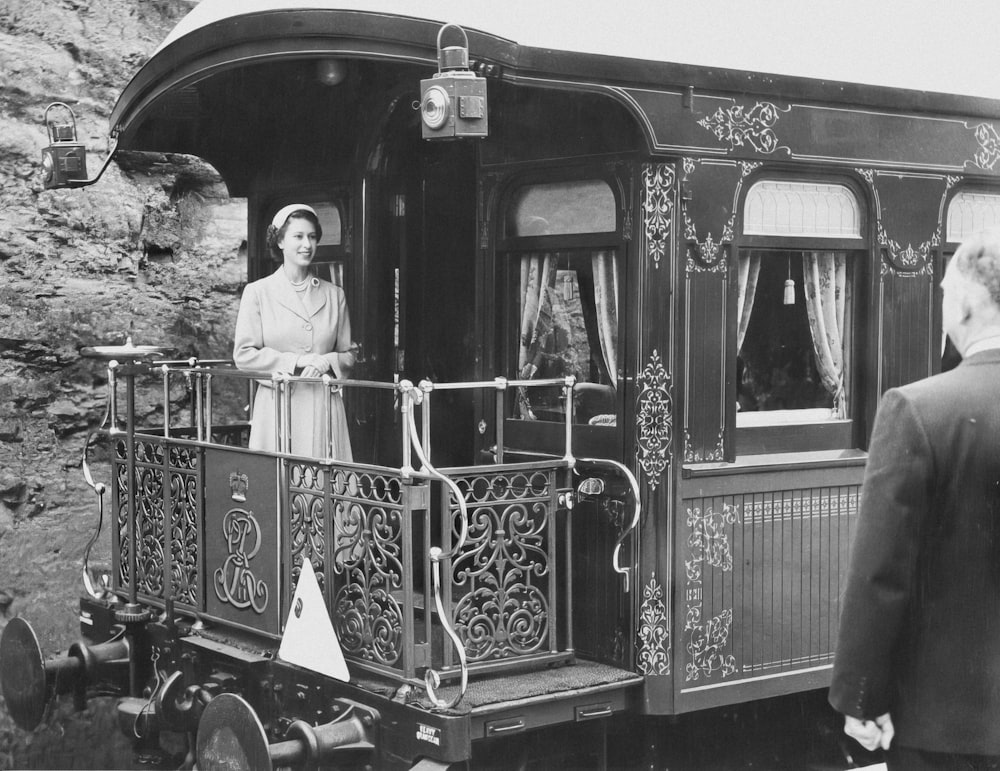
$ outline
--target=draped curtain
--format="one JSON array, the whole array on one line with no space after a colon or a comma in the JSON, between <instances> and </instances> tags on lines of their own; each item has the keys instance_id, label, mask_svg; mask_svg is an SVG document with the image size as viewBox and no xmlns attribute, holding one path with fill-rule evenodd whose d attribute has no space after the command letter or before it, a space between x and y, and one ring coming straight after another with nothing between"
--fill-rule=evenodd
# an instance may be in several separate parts
<instances>
[{"instance_id":1,"label":"draped curtain","mask_svg":"<svg viewBox=\"0 0 1000 771\"><path fill-rule=\"evenodd\" d=\"M738 327L737 352L741 351L753 307L760 267L760 256L756 254L741 254L738 261L738 306L737 311Z\"/></svg>"},{"instance_id":2,"label":"draped curtain","mask_svg":"<svg viewBox=\"0 0 1000 771\"><path fill-rule=\"evenodd\" d=\"M539 358L546 339L553 327L552 293L556 291L556 255L549 253L532 253L521 257L519 290L520 306L519 345L517 371L518 377L525 380L534 378L539 368ZM618 357L618 281L617 258L613 252L602 250L591 254L592 287L585 274L578 275L579 287L590 295L582 305L592 349L599 345L602 359L613 386L617 387ZM519 388L517 398L519 418L535 420L525 388Z\"/></svg>"},{"instance_id":3,"label":"draped curtain","mask_svg":"<svg viewBox=\"0 0 1000 771\"><path fill-rule=\"evenodd\" d=\"M612 385L617 386L617 372L618 310L617 306L618 288L617 255L606 251L597 251L592 257L592 268L597 327L601 351Z\"/></svg>"},{"instance_id":4,"label":"draped curtain","mask_svg":"<svg viewBox=\"0 0 1000 771\"><path fill-rule=\"evenodd\" d=\"M845 253L829 252L808 252L803 254L803 269L806 306L817 366L823 385L834 398L834 415L837 419L846 417L846 393L845 384L847 380L845 345L847 338L846 322L849 317L847 310L850 303L850 285L847 279L847 259Z\"/></svg>"},{"instance_id":5,"label":"draped curtain","mask_svg":"<svg viewBox=\"0 0 1000 771\"><path fill-rule=\"evenodd\" d=\"M556 270L554 257L549 254L528 254L521 259L520 281L521 313L519 333L518 375L519 379L531 379L538 370L537 360L541 342L551 327L551 303L545 295L554 290ZM521 388L518 392L517 400L519 416L525 419L535 420L525 389Z\"/></svg>"}]
</instances>

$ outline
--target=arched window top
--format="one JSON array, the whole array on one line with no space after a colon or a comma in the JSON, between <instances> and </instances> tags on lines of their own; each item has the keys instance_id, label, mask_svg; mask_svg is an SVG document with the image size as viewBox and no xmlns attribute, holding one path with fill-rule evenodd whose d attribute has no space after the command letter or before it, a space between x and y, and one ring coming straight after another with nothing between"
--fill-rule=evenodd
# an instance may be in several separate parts
<instances>
[{"instance_id":1,"label":"arched window top","mask_svg":"<svg viewBox=\"0 0 1000 771\"><path fill-rule=\"evenodd\" d=\"M748 192L744 206L743 233L749 235L824 238L861 238L862 217L859 202L850 188L841 184L779 180L761 180L753 185Z\"/></svg>"},{"instance_id":2,"label":"arched window top","mask_svg":"<svg viewBox=\"0 0 1000 771\"><path fill-rule=\"evenodd\" d=\"M323 230L323 237L322 242L327 245L341 245L343 238L343 230L340 207L335 204L328 202L318 203L313 205Z\"/></svg>"},{"instance_id":3,"label":"arched window top","mask_svg":"<svg viewBox=\"0 0 1000 771\"><path fill-rule=\"evenodd\" d=\"M508 213L508 236L561 235L570 234L612 232L617 229L616 205L612 189L606 181L598 179L587 179L525 185L515 190Z\"/></svg>"},{"instance_id":4,"label":"arched window top","mask_svg":"<svg viewBox=\"0 0 1000 771\"><path fill-rule=\"evenodd\" d=\"M320 223L323 234L321 241L321 246L340 246L343 241L343 226L340 206L336 203L331 201L312 201L307 203L314 210ZM269 212L267 222L270 223L270 217L282 207L276 205L273 212Z\"/></svg>"},{"instance_id":5,"label":"arched window top","mask_svg":"<svg viewBox=\"0 0 1000 771\"><path fill-rule=\"evenodd\" d=\"M961 242L974 233L984 229L1000 226L1000 194L962 191L958 193L948 204L946 234L946 240L950 242Z\"/></svg>"}]
</instances>

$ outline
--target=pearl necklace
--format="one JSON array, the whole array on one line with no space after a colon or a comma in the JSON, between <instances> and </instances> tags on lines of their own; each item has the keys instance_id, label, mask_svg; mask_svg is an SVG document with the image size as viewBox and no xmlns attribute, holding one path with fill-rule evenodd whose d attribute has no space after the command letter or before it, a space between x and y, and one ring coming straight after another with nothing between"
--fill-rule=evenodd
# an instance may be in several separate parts
<instances>
[{"instance_id":1,"label":"pearl necklace","mask_svg":"<svg viewBox=\"0 0 1000 771\"><path fill-rule=\"evenodd\" d=\"M305 291L308 286L310 282L311 276L307 275L303 280L298 282L294 281L286 275L287 280L288 279L289 283L293 289L297 292L301 292Z\"/></svg>"}]
</instances>

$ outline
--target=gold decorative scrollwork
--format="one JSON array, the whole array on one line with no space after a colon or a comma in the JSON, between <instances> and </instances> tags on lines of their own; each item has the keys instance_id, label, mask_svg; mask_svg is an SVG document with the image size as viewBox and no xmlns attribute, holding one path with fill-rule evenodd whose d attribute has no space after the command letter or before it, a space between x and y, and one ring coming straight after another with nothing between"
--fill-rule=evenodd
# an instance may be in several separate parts
<instances>
[{"instance_id":1,"label":"gold decorative scrollwork","mask_svg":"<svg viewBox=\"0 0 1000 771\"><path fill-rule=\"evenodd\" d=\"M687 509L687 524L691 529L687 542L690 552L689 559L684 562L689 582L701 581L701 572L703 563L727 572L732 570L733 563L729 540L725 528L740 521L740 507L726 503L718 514L709 508L703 515L699 508Z\"/></svg>"},{"instance_id":2,"label":"gold decorative scrollwork","mask_svg":"<svg viewBox=\"0 0 1000 771\"><path fill-rule=\"evenodd\" d=\"M643 598L640 610L638 635L639 641L637 663L638 671L645 675L669 675L671 670L670 661L670 635L662 585L657 581L655 572L651 574L649 583L643 588Z\"/></svg>"},{"instance_id":3,"label":"gold decorative scrollwork","mask_svg":"<svg viewBox=\"0 0 1000 771\"><path fill-rule=\"evenodd\" d=\"M929 240L919 244L915 249L911 243L904 248L896 241L890 238L879 219L877 223L877 239L880 246L884 247L889 266L883 263L882 270L883 275L888 272L898 272L902 274L919 275L932 275L933 269L932 250L940 245L941 233L941 226L940 222Z\"/></svg>"},{"instance_id":4,"label":"gold decorative scrollwork","mask_svg":"<svg viewBox=\"0 0 1000 771\"><path fill-rule=\"evenodd\" d=\"M654 349L646 366L637 378L639 389L637 400L637 460L644 473L651 488L655 490L670 461L670 447L672 435L673 407L670 392L670 377L662 363L658 351Z\"/></svg>"},{"instance_id":5,"label":"gold decorative scrollwork","mask_svg":"<svg viewBox=\"0 0 1000 771\"><path fill-rule=\"evenodd\" d=\"M687 273L703 272L726 273L728 266L725 245L733 242L740 194L745 178L762 165L760 162L742 161L738 163L740 176L733 193L733 200L729 217L723 226L720 238L716 241L715 237L710 230L703 240L699 238L697 225L692 221L687 201L682 197L681 213L684 224L684 237L689 243L685 268ZM683 173L682 184L687 182L697 169L699 162L686 157L683 161Z\"/></svg>"},{"instance_id":6,"label":"gold decorative scrollwork","mask_svg":"<svg viewBox=\"0 0 1000 771\"><path fill-rule=\"evenodd\" d=\"M690 681L717 673L726 676L736 671L735 656L722 653L728 642L732 619L732 608L727 608L703 625L702 620L702 581L704 565L727 572L733 571L733 559L727 529L740 521L739 505L724 503L721 513L708 508L703 514L700 508L688 508L686 521L690 531L687 541L690 556L684 561L687 581L686 593L685 632L689 635L685 648L690 658L685 667L686 680Z\"/></svg>"},{"instance_id":7,"label":"gold decorative scrollwork","mask_svg":"<svg viewBox=\"0 0 1000 771\"><path fill-rule=\"evenodd\" d=\"M655 268L659 267L660 261L668 255L672 226L674 204L673 199L675 172L672 164L643 164L642 174L644 194L643 199L643 207L644 229L647 247Z\"/></svg>"},{"instance_id":8,"label":"gold decorative scrollwork","mask_svg":"<svg viewBox=\"0 0 1000 771\"><path fill-rule=\"evenodd\" d=\"M684 434L684 462L689 463L714 462L720 462L724 460L724 430L721 428L718 434L716 446L709 451L703 452L694 448L692 439L689 430L685 429Z\"/></svg>"},{"instance_id":9,"label":"gold decorative scrollwork","mask_svg":"<svg viewBox=\"0 0 1000 771\"><path fill-rule=\"evenodd\" d=\"M773 129L779 119L781 110L769 102L757 102L753 107L747 108L741 105L734 105L727 108L719 107L713 115L699 120L698 124L715 135L721 141L729 146L730 151L746 147L768 155L780 147L778 138Z\"/></svg>"},{"instance_id":10,"label":"gold decorative scrollwork","mask_svg":"<svg viewBox=\"0 0 1000 771\"><path fill-rule=\"evenodd\" d=\"M727 609L704 624L700 624L700 612L696 607L693 616L690 609L685 629L689 634L686 649L690 657L685 667L685 681L691 681L717 673L724 677L735 673L737 668L734 655L722 653L729 641L733 615L732 609Z\"/></svg>"},{"instance_id":11,"label":"gold decorative scrollwork","mask_svg":"<svg viewBox=\"0 0 1000 771\"><path fill-rule=\"evenodd\" d=\"M705 242L701 244L695 244L694 248L688 246L686 253L686 262L685 269L687 273L725 273L728 268L728 260L723 256L720 260L720 254L725 254L720 244L714 243L710 232Z\"/></svg>"},{"instance_id":12,"label":"gold decorative scrollwork","mask_svg":"<svg viewBox=\"0 0 1000 771\"><path fill-rule=\"evenodd\" d=\"M992 170L1000 158L1000 136L993 125L986 123L981 123L974 127L974 135L980 149L974 154L974 162L980 169Z\"/></svg>"}]
</instances>

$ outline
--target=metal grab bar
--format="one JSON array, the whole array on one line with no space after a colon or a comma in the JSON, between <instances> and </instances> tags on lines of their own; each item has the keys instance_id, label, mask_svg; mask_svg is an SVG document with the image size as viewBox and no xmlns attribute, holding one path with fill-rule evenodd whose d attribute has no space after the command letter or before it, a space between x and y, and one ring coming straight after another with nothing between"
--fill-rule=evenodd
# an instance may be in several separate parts
<instances>
[{"instance_id":1,"label":"metal grab bar","mask_svg":"<svg viewBox=\"0 0 1000 771\"><path fill-rule=\"evenodd\" d=\"M407 424L407 434L410 440L410 445L417 456L422 466L421 470L446 485L454 496L459 507L461 515L461 530L458 540L449 552L442 554L441 559L451 559L464 547L468 532L468 514L465 500L461 491L453 480L438 470L430 461L424 451L423 445L419 439L414 415L413 406L420 404L423 400L423 392L417 388L409 381L403 380L400 384L400 391L409 402L409 408L404 411Z\"/></svg>"},{"instance_id":2,"label":"metal grab bar","mask_svg":"<svg viewBox=\"0 0 1000 771\"><path fill-rule=\"evenodd\" d=\"M637 479L625 465L613 460L601 458L579 458L578 461L582 463L601 464L606 464L611 466L622 474L629 483L635 505L631 522L616 540L612 556L612 566L615 572L623 576L624 582L624 590L627 594L630 590L630 572L632 568L620 566L620 552L625 539L638 525L641 513L641 503L639 487Z\"/></svg>"},{"instance_id":3,"label":"metal grab bar","mask_svg":"<svg viewBox=\"0 0 1000 771\"><path fill-rule=\"evenodd\" d=\"M82 577L85 590L90 597L97 600L105 600L110 594L110 589L104 581L99 589L95 587L90 571L89 561L92 549L103 529L104 511L104 496L107 491L107 484L94 481L89 464L89 452L98 436L105 434L112 438L120 432L117 426L116 379L117 361L111 360L108 364L108 388L105 413L98 428L89 432L83 445L81 465L85 482L98 495L98 523L84 550L82 565Z\"/></svg>"},{"instance_id":4,"label":"metal grab bar","mask_svg":"<svg viewBox=\"0 0 1000 771\"><path fill-rule=\"evenodd\" d=\"M429 551L432 568L434 599L438 615L442 622L443 629L453 643L459 658L461 677L460 689L458 694L450 700L440 699L435 692L441 683L440 675L432 668L428 668L425 673L425 689L430 700L434 706L440 709L450 709L457 705L464 696L467 689L468 679L468 666L464 645L447 620L442 599L440 562L444 558L441 549L433 546Z\"/></svg>"},{"instance_id":5,"label":"metal grab bar","mask_svg":"<svg viewBox=\"0 0 1000 771\"><path fill-rule=\"evenodd\" d=\"M440 699L435 692L441 682L440 674L430 666L425 673L425 687L429 700L437 709L450 709L459 703L466 693L468 678L468 666L463 643L452 627L442 599L441 574L440 562L452 559L464 546L468 533L468 512L464 496L455 482L435 468L427 456L417 431L413 408L424 401L425 392L404 379L398 386L406 402L402 411L405 418L404 435L421 463L421 472L429 475L444 484L455 498L459 508L461 525L459 537L447 554L439 546L431 547L428 552L431 563L435 606L444 631L452 642L458 654L461 674L461 686L458 694L450 700ZM429 448L429 436L424 438Z\"/></svg>"}]
</instances>

